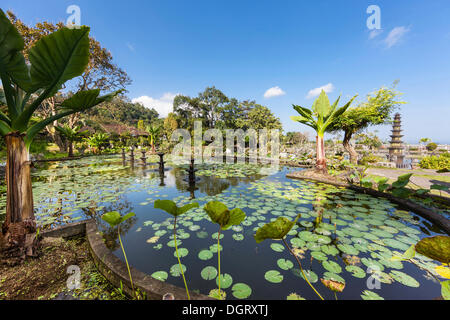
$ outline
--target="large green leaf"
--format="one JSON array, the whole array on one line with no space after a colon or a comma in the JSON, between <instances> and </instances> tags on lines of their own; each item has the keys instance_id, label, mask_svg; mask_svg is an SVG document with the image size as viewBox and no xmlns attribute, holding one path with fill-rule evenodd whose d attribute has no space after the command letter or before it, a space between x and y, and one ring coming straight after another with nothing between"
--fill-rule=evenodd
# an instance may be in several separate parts
<instances>
[{"instance_id":1,"label":"large green leaf","mask_svg":"<svg viewBox=\"0 0 450 320\"><path fill-rule=\"evenodd\" d=\"M312 108L312 109L316 114L319 118L324 118L328 116L330 114L331 110L331 106L327 95L324 90L322 90L320 95L319 96L314 102Z\"/></svg>"},{"instance_id":2,"label":"large green leaf","mask_svg":"<svg viewBox=\"0 0 450 320\"><path fill-rule=\"evenodd\" d=\"M191 209L195 207L199 207L198 203L194 203L188 204L180 208L178 208L174 201L170 200L156 200L154 204L154 208L161 209L172 215L176 217L185 213Z\"/></svg>"},{"instance_id":3,"label":"large green leaf","mask_svg":"<svg viewBox=\"0 0 450 320\"><path fill-rule=\"evenodd\" d=\"M77 112L83 111L91 108L101 103L105 102L110 101L116 96L124 90L118 90L103 96L99 96L101 90L97 89L92 89L94 90L90 90L82 91L78 92L71 97L65 100L61 105L64 111L69 110Z\"/></svg>"},{"instance_id":4,"label":"large green leaf","mask_svg":"<svg viewBox=\"0 0 450 320\"><path fill-rule=\"evenodd\" d=\"M284 238L292 228L295 224L300 216L299 214L294 221L290 221L290 220L284 217L278 217L275 221L268 223L261 227L257 230L254 236L256 242L259 243L267 239L280 240Z\"/></svg>"},{"instance_id":5,"label":"large green leaf","mask_svg":"<svg viewBox=\"0 0 450 320\"><path fill-rule=\"evenodd\" d=\"M246 216L244 212L240 209L236 208L230 211L227 206L222 203L218 201L212 201L207 203L204 207L204 209L210 218L212 222L216 223L220 225L221 229L226 230L234 225L239 225L243 221L244 221Z\"/></svg>"},{"instance_id":6,"label":"large green leaf","mask_svg":"<svg viewBox=\"0 0 450 320\"><path fill-rule=\"evenodd\" d=\"M73 78L81 75L85 69L89 61L89 35L90 27L83 26L75 29L63 28L55 32L40 39L29 51L29 58L31 66L32 89L38 89L43 88L48 90L48 96L51 96L57 92L65 82Z\"/></svg>"},{"instance_id":7,"label":"large green leaf","mask_svg":"<svg viewBox=\"0 0 450 320\"><path fill-rule=\"evenodd\" d=\"M435 236L431 237L425 238L418 242L415 247L416 251L421 254L430 258L446 264L450 263L450 236Z\"/></svg>"},{"instance_id":8,"label":"large green leaf","mask_svg":"<svg viewBox=\"0 0 450 320\"><path fill-rule=\"evenodd\" d=\"M132 212L127 214L125 216L121 216L119 212L115 211L110 212L106 213L100 217L112 227L114 227L118 225L132 217L136 215Z\"/></svg>"}]
</instances>

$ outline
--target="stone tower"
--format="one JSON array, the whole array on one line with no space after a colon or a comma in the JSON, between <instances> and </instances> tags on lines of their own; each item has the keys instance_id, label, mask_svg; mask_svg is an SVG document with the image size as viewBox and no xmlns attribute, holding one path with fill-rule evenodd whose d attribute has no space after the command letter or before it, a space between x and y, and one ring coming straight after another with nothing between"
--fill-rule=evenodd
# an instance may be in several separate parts
<instances>
[{"instance_id":1,"label":"stone tower","mask_svg":"<svg viewBox=\"0 0 450 320\"><path fill-rule=\"evenodd\" d=\"M401 139L404 136L400 133L402 132L401 125L401 117L399 113L395 114L392 132L389 150L389 157L390 161L395 161L397 165L402 165L404 160L403 149L404 149L403 142Z\"/></svg>"}]
</instances>

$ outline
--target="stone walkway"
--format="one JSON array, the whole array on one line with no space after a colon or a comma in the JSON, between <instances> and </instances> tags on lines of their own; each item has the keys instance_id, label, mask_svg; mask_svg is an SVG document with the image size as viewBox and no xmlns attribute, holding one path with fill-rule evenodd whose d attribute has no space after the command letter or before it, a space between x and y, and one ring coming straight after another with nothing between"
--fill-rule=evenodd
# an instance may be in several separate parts
<instances>
[{"instance_id":1,"label":"stone walkway","mask_svg":"<svg viewBox=\"0 0 450 320\"><path fill-rule=\"evenodd\" d=\"M369 175L373 175L386 177L393 181L389 181L391 182L396 181L399 176L410 173L413 173L413 175L410 180L410 181L419 186L428 190L432 184L440 184L445 186L450 187L450 172L444 173L438 173L434 170L428 169L420 169L416 170L402 169L393 169L373 168L369 168L366 173ZM442 191L442 196L450 196L450 193ZM434 176L437 178L426 177L424 176ZM440 194L438 190L436 194ZM448 181L441 181L445 179Z\"/></svg>"}]
</instances>

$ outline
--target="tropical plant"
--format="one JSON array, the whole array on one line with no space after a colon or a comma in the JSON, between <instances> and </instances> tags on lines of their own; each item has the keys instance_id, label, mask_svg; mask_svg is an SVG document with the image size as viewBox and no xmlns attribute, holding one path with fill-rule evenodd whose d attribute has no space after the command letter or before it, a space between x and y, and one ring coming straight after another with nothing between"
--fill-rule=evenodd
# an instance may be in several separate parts
<instances>
[{"instance_id":1,"label":"tropical plant","mask_svg":"<svg viewBox=\"0 0 450 320\"><path fill-rule=\"evenodd\" d=\"M148 126L147 125L146 130L149 134L149 143L152 149L153 154L154 153L156 152L155 148L155 144L159 137L161 131L161 127L158 127L154 125L152 126Z\"/></svg>"},{"instance_id":2,"label":"tropical plant","mask_svg":"<svg viewBox=\"0 0 450 320\"><path fill-rule=\"evenodd\" d=\"M432 142L431 142L426 145L426 149L431 152L437 149L438 147L438 145L436 143Z\"/></svg>"},{"instance_id":3,"label":"tropical plant","mask_svg":"<svg viewBox=\"0 0 450 320\"><path fill-rule=\"evenodd\" d=\"M338 109L337 108L340 98L337 99L333 105L330 105L328 97L324 90L322 90L321 94L315 101L311 109L305 108L294 104L293 107L301 116L291 116L292 120L302 123L314 129L317 133L316 142L316 165L315 170L320 173L327 174L327 170L325 153L324 142L324 135L328 128L347 111L356 96L352 98L349 102L342 107Z\"/></svg>"},{"instance_id":4,"label":"tropical plant","mask_svg":"<svg viewBox=\"0 0 450 320\"><path fill-rule=\"evenodd\" d=\"M443 170L447 169L450 170L450 153L446 152L438 156L431 156L422 158L419 164L420 168L427 169Z\"/></svg>"},{"instance_id":5,"label":"tropical plant","mask_svg":"<svg viewBox=\"0 0 450 320\"><path fill-rule=\"evenodd\" d=\"M122 217L120 213L116 211L112 211L112 212L105 213L101 218L106 222L108 223L111 228L113 228L117 227L118 237L121 248L125 259L132 289L132 290L135 294L135 298L139 299L139 296L134 288L133 282L132 278L129 264L127 258L120 235L120 224L134 216L136 215L132 212Z\"/></svg>"},{"instance_id":6,"label":"tropical plant","mask_svg":"<svg viewBox=\"0 0 450 320\"><path fill-rule=\"evenodd\" d=\"M170 200L156 200L154 204L154 208L161 209L174 216L174 226L173 230L174 242L176 251L176 255L178 260L181 276L182 275L185 286L188 299L190 300L190 297L188 288L184 274L178 251L176 236L176 227L177 217L184 214L193 208L199 207L199 204L195 202L190 204L185 205L179 208L174 201Z\"/></svg>"},{"instance_id":7,"label":"tropical plant","mask_svg":"<svg viewBox=\"0 0 450 320\"><path fill-rule=\"evenodd\" d=\"M226 205L218 201L212 201L207 203L204 207L205 212L207 213L212 222L218 224L219 228L217 236L218 265L218 293L217 295L213 293L213 296L222 301L221 286L221 280L220 257L220 236L222 230L226 230L233 226L236 226L242 223L245 219L246 215L241 209L237 208L229 210Z\"/></svg>"},{"instance_id":8,"label":"tropical plant","mask_svg":"<svg viewBox=\"0 0 450 320\"><path fill-rule=\"evenodd\" d=\"M101 153L101 151L109 145L109 135L105 133L99 132L85 139L89 146L93 148L98 152Z\"/></svg>"},{"instance_id":9,"label":"tropical plant","mask_svg":"<svg viewBox=\"0 0 450 320\"><path fill-rule=\"evenodd\" d=\"M74 127L76 128L70 128L67 124L63 126L56 126L55 129L63 136L64 136L68 143L69 147L68 155L69 157L73 157L73 146L74 142L80 141L90 132L87 130L81 131L82 126L81 125Z\"/></svg>"},{"instance_id":10,"label":"tropical plant","mask_svg":"<svg viewBox=\"0 0 450 320\"><path fill-rule=\"evenodd\" d=\"M33 254L36 241L25 241L27 235L35 233L36 225L33 210L33 201L30 172L29 149L35 135L52 122L75 113L91 108L114 97L118 92L100 96L100 90L96 89L79 92L62 102L56 114L42 120L34 124L31 120L35 112L44 100L54 96L62 87L65 82L82 74L87 65L89 58L89 27L84 26L72 29L63 28L40 39L28 52L28 63L23 55L24 45L24 39L0 9L0 76L3 87L0 101L8 107L6 113L0 111L0 135L4 137L7 148L6 182L7 186L7 199L6 220L2 227L9 244L23 249L30 248L26 252Z\"/></svg>"},{"instance_id":11,"label":"tropical plant","mask_svg":"<svg viewBox=\"0 0 450 320\"><path fill-rule=\"evenodd\" d=\"M255 233L254 238L257 243L261 243L263 241L268 239L275 240L281 240L288 250L295 258L297 262L302 273L303 277L308 284L314 291L318 295L321 300L324 300L320 294L314 287L308 279L302 267L302 265L297 255L294 254L294 253L287 243L285 239L286 236L292 228L297 222L301 215L298 215L294 221L290 221L290 220L284 217L278 217L276 220L266 224L259 228Z\"/></svg>"},{"instance_id":12,"label":"tropical plant","mask_svg":"<svg viewBox=\"0 0 450 320\"><path fill-rule=\"evenodd\" d=\"M416 252L431 259L441 262L442 264L435 267L434 270L440 277L447 279L446 281L442 281L432 273L427 272L441 284L441 291L442 297L446 300L450 300L450 236L435 236L433 237L429 237L422 239L417 243L413 245L400 256L396 255L391 258L392 261L407 261L412 263L420 268L423 268L415 263L414 259Z\"/></svg>"},{"instance_id":13,"label":"tropical plant","mask_svg":"<svg viewBox=\"0 0 450 320\"><path fill-rule=\"evenodd\" d=\"M340 117L328 128L328 132L333 132L344 131L344 136L342 142L343 146L350 156L350 160L353 164L357 164L358 155L351 143L353 135L358 133L371 126L387 124L391 122L392 113L397 109L399 105L406 103L395 99L402 94L394 90L397 84L397 80L391 88L381 88L375 92L367 95L367 100L348 110Z\"/></svg>"}]
</instances>

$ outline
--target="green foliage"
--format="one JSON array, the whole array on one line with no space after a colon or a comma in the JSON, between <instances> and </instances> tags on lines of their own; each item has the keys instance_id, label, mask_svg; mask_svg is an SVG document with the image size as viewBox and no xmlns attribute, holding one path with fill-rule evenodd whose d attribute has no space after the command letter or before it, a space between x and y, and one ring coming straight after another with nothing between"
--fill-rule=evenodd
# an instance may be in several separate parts
<instances>
[{"instance_id":1,"label":"green foliage","mask_svg":"<svg viewBox=\"0 0 450 320\"><path fill-rule=\"evenodd\" d=\"M438 145L436 143L432 142L431 141L428 145L427 143L426 149L431 152L437 149Z\"/></svg>"},{"instance_id":2,"label":"green foliage","mask_svg":"<svg viewBox=\"0 0 450 320\"><path fill-rule=\"evenodd\" d=\"M299 214L294 221L290 221L290 220L284 217L279 217L274 221L266 224L259 228L254 236L256 242L259 243L267 239L280 240L284 238L289 232L298 220L300 216Z\"/></svg>"},{"instance_id":3,"label":"green foliage","mask_svg":"<svg viewBox=\"0 0 450 320\"><path fill-rule=\"evenodd\" d=\"M64 28L43 37L27 52L30 66L27 66L22 52L25 46L23 39L19 33L2 11L0 10L0 63L0 75L3 87L2 95L7 106L7 113L0 112L0 134L4 136L9 133L18 131L26 135L25 140L26 146L29 148L35 135L49 124L59 119L74 113L85 110L110 99L119 92L100 97L99 90L89 90L79 92L69 99L63 102L62 107L57 114L33 124L31 120L35 111L45 99L52 97L60 90L64 83L82 74L89 62L89 27L84 26L74 29ZM31 95L36 95L36 98L30 101Z\"/></svg>"},{"instance_id":4,"label":"green foliage","mask_svg":"<svg viewBox=\"0 0 450 320\"><path fill-rule=\"evenodd\" d=\"M317 132L318 136L322 137L327 129L331 126L345 113L352 103L356 96L352 98L349 102L342 107L337 109L338 102L339 104L340 97L335 101L333 105L330 104L328 97L323 89L320 96L315 100L311 109L309 109L296 105L293 106L296 111L301 115L299 116L291 116L292 120L306 125L312 128Z\"/></svg>"},{"instance_id":5,"label":"green foliage","mask_svg":"<svg viewBox=\"0 0 450 320\"><path fill-rule=\"evenodd\" d=\"M450 153L447 152L442 154L438 156L433 156L425 157L421 160L419 164L420 168L426 169L445 170L450 170Z\"/></svg>"},{"instance_id":6,"label":"green foliage","mask_svg":"<svg viewBox=\"0 0 450 320\"><path fill-rule=\"evenodd\" d=\"M226 230L230 228L230 227L234 225L238 225L245 220L246 215L241 209L237 208L230 211L224 204L218 201L211 201L205 205L204 209L210 218L213 223L219 224L222 230Z\"/></svg>"},{"instance_id":7,"label":"green foliage","mask_svg":"<svg viewBox=\"0 0 450 320\"><path fill-rule=\"evenodd\" d=\"M181 207L178 207L174 201L170 200L156 200L154 204L154 208L161 209L174 216L175 217L179 216L185 213L191 209L194 208L199 207L199 204L195 202L190 204L185 205Z\"/></svg>"},{"instance_id":8,"label":"green foliage","mask_svg":"<svg viewBox=\"0 0 450 320\"><path fill-rule=\"evenodd\" d=\"M417 252L430 258L441 262L445 264L450 264L450 236L435 236L433 237L425 238L420 241L416 244L415 249Z\"/></svg>"},{"instance_id":9,"label":"green foliage","mask_svg":"<svg viewBox=\"0 0 450 320\"><path fill-rule=\"evenodd\" d=\"M119 225L123 222L129 219L134 216L135 216L135 214L131 212L124 216L121 216L119 212L115 211L113 211L111 212L106 213L102 216L102 220L103 220L108 223L111 227L115 227Z\"/></svg>"}]
</instances>

